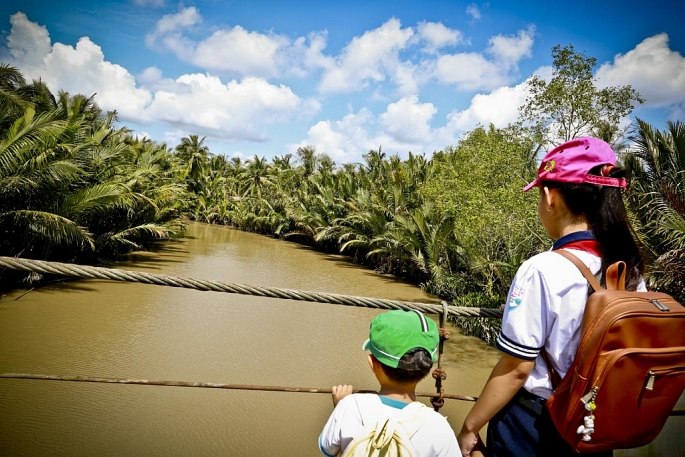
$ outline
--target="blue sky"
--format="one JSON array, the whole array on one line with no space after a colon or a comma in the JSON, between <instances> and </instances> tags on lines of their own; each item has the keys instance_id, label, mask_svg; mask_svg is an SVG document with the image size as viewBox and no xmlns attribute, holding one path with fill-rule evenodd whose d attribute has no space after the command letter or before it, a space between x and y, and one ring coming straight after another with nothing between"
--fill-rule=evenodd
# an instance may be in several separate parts
<instances>
[{"instance_id":1,"label":"blue sky","mask_svg":"<svg viewBox=\"0 0 685 457\"><path fill-rule=\"evenodd\" d=\"M93 95L104 109L117 109L121 123L137 133L173 146L190 133L205 136L212 152L245 158L256 155L270 157L294 152L299 146L312 145L339 163L360 161L363 153L381 146L388 154L431 153L458 142L460 135L480 124L502 126L515 120L526 93L525 81L534 74L549 78L552 46L569 44L598 60L596 72L600 85L633 85L647 101L633 113L663 128L666 120L683 118L685 103L685 32L678 22L685 11L685 3L661 1L491 2L427 1L218 1L127 0L91 2L73 1L9 1L0 4L0 61L18 67L29 79L41 77L51 89Z\"/></svg>"}]
</instances>

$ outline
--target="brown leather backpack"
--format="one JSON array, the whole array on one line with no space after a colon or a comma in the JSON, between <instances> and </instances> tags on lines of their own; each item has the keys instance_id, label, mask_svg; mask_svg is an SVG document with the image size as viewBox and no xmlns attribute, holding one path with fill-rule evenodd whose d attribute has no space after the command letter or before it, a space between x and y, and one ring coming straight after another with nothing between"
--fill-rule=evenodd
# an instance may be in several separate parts
<instances>
[{"instance_id":1,"label":"brown leather backpack","mask_svg":"<svg viewBox=\"0 0 685 457\"><path fill-rule=\"evenodd\" d=\"M685 388L685 307L666 294L654 292L631 292L625 290L625 262L618 262L609 267L606 275L607 289L603 289L584 263L567 251L554 251L573 262L581 271L595 292L590 295L585 308L579 347L575 359L562 381L549 363L554 391L545 404L556 427L564 438L578 453L637 447L647 444L656 438Z\"/></svg>"}]
</instances>

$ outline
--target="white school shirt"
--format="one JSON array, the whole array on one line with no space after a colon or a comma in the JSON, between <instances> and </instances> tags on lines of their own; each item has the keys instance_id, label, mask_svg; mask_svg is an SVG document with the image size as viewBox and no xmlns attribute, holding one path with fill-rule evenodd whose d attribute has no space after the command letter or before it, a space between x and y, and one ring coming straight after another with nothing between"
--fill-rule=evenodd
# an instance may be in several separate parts
<instances>
[{"instance_id":1,"label":"white school shirt","mask_svg":"<svg viewBox=\"0 0 685 457\"><path fill-rule=\"evenodd\" d=\"M319 449L326 457L333 457L344 451L354 438L364 433L364 426L354 397L360 395L376 395L374 394L353 394L345 397L338 403L325 426L319 438ZM423 457L437 456L444 457L461 456L455 434L445 417L432 410L426 421L410 440L418 456ZM397 416L403 407L410 404L379 395L379 420Z\"/></svg>"},{"instance_id":2,"label":"white school shirt","mask_svg":"<svg viewBox=\"0 0 685 457\"><path fill-rule=\"evenodd\" d=\"M575 357L579 344L584 311L588 295L588 282L576 266L560 255L551 251L539 254L525 261L518 270L510 288L504 312L501 332L496 342L496 347L506 353L525 360L535 360L535 366L523 387L529 392L547 399L552 393L552 387L546 362L540 353L544 347L557 373L563 378ZM596 275L601 267L601 258L586 251L571 248L567 250L575 255ZM637 290L647 291L642 280Z\"/></svg>"}]
</instances>

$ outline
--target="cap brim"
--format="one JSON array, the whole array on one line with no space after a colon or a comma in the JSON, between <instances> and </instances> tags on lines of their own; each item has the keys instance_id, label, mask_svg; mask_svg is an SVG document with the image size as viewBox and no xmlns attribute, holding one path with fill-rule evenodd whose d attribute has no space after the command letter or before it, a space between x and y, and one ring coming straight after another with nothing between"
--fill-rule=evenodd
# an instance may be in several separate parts
<instances>
[{"instance_id":1,"label":"cap brim","mask_svg":"<svg viewBox=\"0 0 685 457\"><path fill-rule=\"evenodd\" d=\"M367 351L365 350L369 350L370 343L370 339L367 339L364 343L362 347L362 350Z\"/></svg>"},{"instance_id":2,"label":"cap brim","mask_svg":"<svg viewBox=\"0 0 685 457\"><path fill-rule=\"evenodd\" d=\"M538 178L536 179L523 188L523 192L527 192L528 191L534 187L538 187L539 186L541 182L540 178Z\"/></svg>"}]
</instances>

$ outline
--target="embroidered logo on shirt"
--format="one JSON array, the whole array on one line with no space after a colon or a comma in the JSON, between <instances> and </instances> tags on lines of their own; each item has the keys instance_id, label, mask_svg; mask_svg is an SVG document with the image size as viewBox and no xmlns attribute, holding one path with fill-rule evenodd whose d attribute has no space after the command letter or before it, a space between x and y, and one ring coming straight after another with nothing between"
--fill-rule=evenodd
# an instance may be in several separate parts
<instances>
[{"instance_id":1,"label":"embroidered logo on shirt","mask_svg":"<svg viewBox=\"0 0 685 457\"><path fill-rule=\"evenodd\" d=\"M519 307L522 303L524 292L523 288L516 285L514 285L511 293L509 299L509 311L512 311Z\"/></svg>"}]
</instances>

